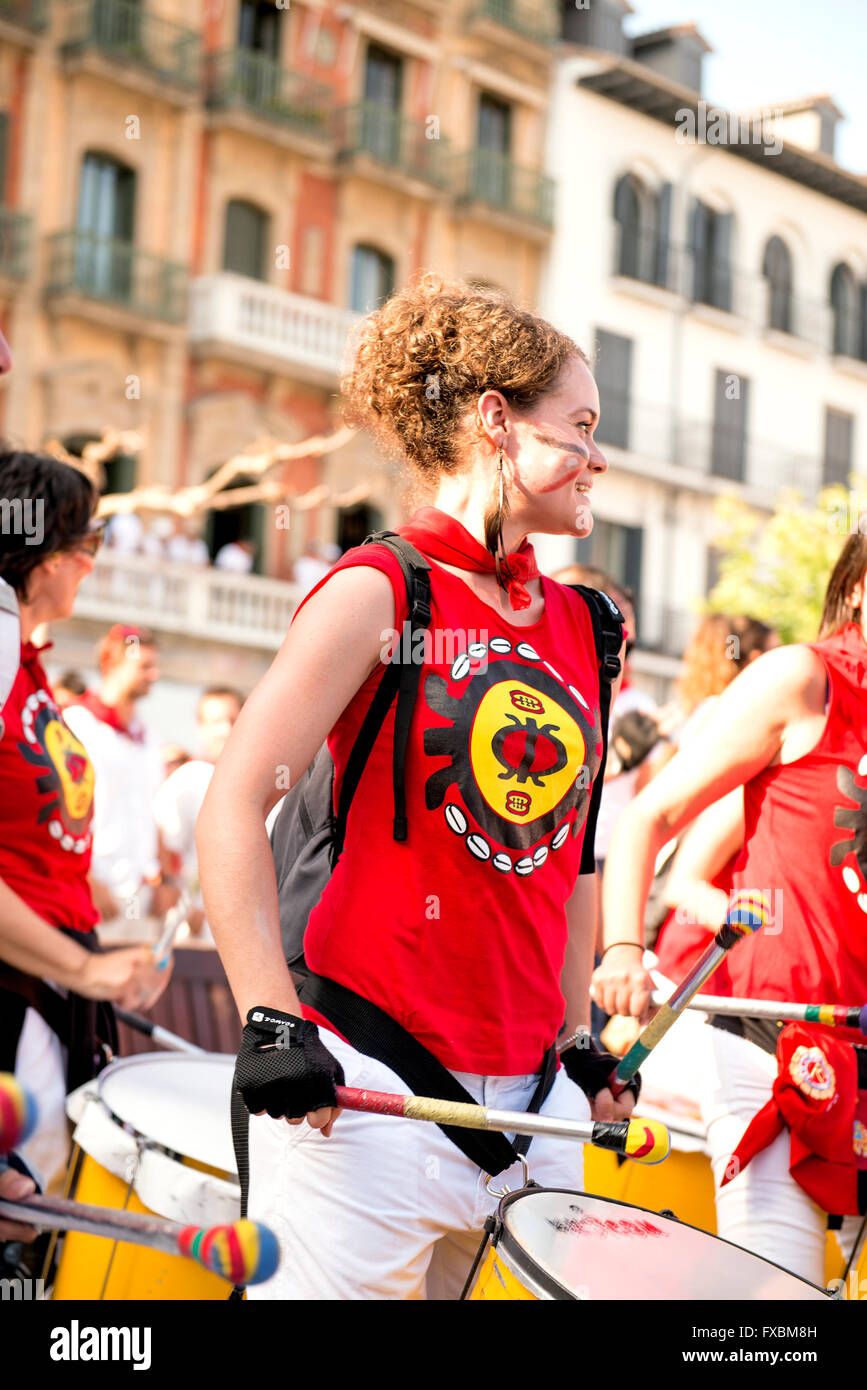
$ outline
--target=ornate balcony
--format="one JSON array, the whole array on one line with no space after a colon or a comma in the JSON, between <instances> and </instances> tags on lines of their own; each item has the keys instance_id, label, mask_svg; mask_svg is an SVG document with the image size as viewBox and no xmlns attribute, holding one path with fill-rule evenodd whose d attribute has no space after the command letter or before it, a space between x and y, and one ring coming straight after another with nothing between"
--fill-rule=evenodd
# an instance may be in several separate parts
<instances>
[{"instance_id":1,"label":"ornate balcony","mask_svg":"<svg viewBox=\"0 0 867 1390\"><path fill-rule=\"evenodd\" d=\"M76 230L57 233L48 238L48 264L45 291L47 296L75 295L117 306L134 314L176 325L184 320L187 308L187 272L185 267L142 251L131 243Z\"/></svg>"},{"instance_id":2,"label":"ornate balcony","mask_svg":"<svg viewBox=\"0 0 867 1390\"><path fill-rule=\"evenodd\" d=\"M480 204L521 219L546 230L553 226L553 181L538 170L518 165L499 152L481 148L476 148L454 156L452 163L452 181L457 197L461 202Z\"/></svg>"},{"instance_id":3,"label":"ornate balcony","mask_svg":"<svg viewBox=\"0 0 867 1390\"><path fill-rule=\"evenodd\" d=\"M135 0L67 0L64 10L65 27L62 51L66 61L93 54L112 63L120 62L139 68L151 78L194 93L201 80L201 41L195 30L173 23L151 13Z\"/></svg>"},{"instance_id":4,"label":"ornate balcony","mask_svg":"<svg viewBox=\"0 0 867 1390\"><path fill-rule=\"evenodd\" d=\"M485 21L499 25L523 39L533 39L546 45L554 43L559 34L559 19L556 7L550 0L478 0L469 13L470 23Z\"/></svg>"},{"instance_id":5,"label":"ornate balcony","mask_svg":"<svg viewBox=\"0 0 867 1390\"><path fill-rule=\"evenodd\" d=\"M435 188L444 188L448 180L448 165L450 146L448 139L433 133L433 127L421 122L408 120L390 107L371 102L365 102L337 111L335 121L339 157L345 161L362 157L412 180L418 180Z\"/></svg>"},{"instance_id":6,"label":"ornate balcony","mask_svg":"<svg viewBox=\"0 0 867 1390\"><path fill-rule=\"evenodd\" d=\"M238 111L288 131L322 140L330 136L330 107L332 96L329 88L288 71L267 55L243 48L236 48L211 55L208 60L208 105L214 112Z\"/></svg>"},{"instance_id":7,"label":"ornate balcony","mask_svg":"<svg viewBox=\"0 0 867 1390\"><path fill-rule=\"evenodd\" d=\"M291 293L240 275L224 273L192 281L189 339L198 351L226 354L242 362L255 362L319 384L336 385L341 373L349 333L360 316L320 300Z\"/></svg>"},{"instance_id":8,"label":"ornate balcony","mask_svg":"<svg viewBox=\"0 0 867 1390\"><path fill-rule=\"evenodd\" d=\"M47 27L50 15L49 0L0 0L0 21L21 26L33 32L41 32Z\"/></svg>"},{"instance_id":9,"label":"ornate balcony","mask_svg":"<svg viewBox=\"0 0 867 1390\"><path fill-rule=\"evenodd\" d=\"M32 239L32 218L0 206L0 276L18 280L25 278L29 270Z\"/></svg>"}]
</instances>

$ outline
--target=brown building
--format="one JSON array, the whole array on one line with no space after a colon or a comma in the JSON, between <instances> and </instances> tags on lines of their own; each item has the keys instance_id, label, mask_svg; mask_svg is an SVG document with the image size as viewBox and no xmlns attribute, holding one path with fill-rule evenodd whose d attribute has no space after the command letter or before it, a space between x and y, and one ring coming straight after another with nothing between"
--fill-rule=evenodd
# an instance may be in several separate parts
<instances>
[{"instance_id":1,"label":"brown building","mask_svg":"<svg viewBox=\"0 0 867 1390\"><path fill-rule=\"evenodd\" d=\"M9 438L33 446L56 437L73 451L111 427L142 431L141 454L117 459L107 467L107 491L155 482L174 487L203 480L229 455L266 436L292 442L335 427L337 380L352 322L422 267L482 280L532 300L552 221L552 187L541 171L557 7L553 0L384 0L370 4L334 4L321 0L62 0L0 0L0 322L13 346L16 370L0 399L0 427ZM401 512L394 467L361 435L333 455L286 465L293 493L326 485L327 500L278 528L266 507L237 508L211 519L203 530L212 552L238 534L255 540L259 574L285 579L309 538L351 544L372 525L396 523ZM367 502L343 512L327 499L362 483L370 485Z\"/></svg>"}]
</instances>

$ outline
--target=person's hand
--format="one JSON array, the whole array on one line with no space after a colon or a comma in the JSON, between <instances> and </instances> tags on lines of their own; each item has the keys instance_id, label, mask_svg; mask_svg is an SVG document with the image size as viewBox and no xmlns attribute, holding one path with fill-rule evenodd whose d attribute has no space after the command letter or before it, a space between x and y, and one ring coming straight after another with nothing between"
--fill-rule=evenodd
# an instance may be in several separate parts
<instances>
[{"instance_id":1,"label":"person's hand","mask_svg":"<svg viewBox=\"0 0 867 1390\"><path fill-rule=\"evenodd\" d=\"M600 1033L600 1040L605 1048L616 1057L623 1057L637 1039L641 1030L637 1019L613 1014L609 1019L607 1023Z\"/></svg>"},{"instance_id":2,"label":"person's hand","mask_svg":"<svg viewBox=\"0 0 867 1390\"><path fill-rule=\"evenodd\" d=\"M610 1053L600 1050L588 1033L578 1044L569 1046L559 1056L567 1075L590 1099L592 1119L607 1122L629 1118L640 1090L640 1076L636 1075L627 1085L626 1089L615 1099L609 1084L611 1075L617 1065L618 1059Z\"/></svg>"},{"instance_id":3,"label":"person's hand","mask_svg":"<svg viewBox=\"0 0 867 1390\"><path fill-rule=\"evenodd\" d=\"M89 954L81 969L80 976L72 985L75 992L92 999L111 1001L126 1009L138 1010L151 1008L164 990L171 975L172 961L163 969L157 969L154 963L152 949L148 946L137 946L97 953Z\"/></svg>"},{"instance_id":4,"label":"person's hand","mask_svg":"<svg viewBox=\"0 0 867 1390\"><path fill-rule=\"evenodd\" d=\"M0 1198L12 1201L19 1201L33 1194L36 1189L36 1184L32 1179L13 1169L9 1168L0 1172ZM32 1242L38 1233L34 1227L3 1219L0 1219L0 1241L9 1241Z\"/></svg>"},{"instance_id":5,"label":"person's hand","mask_svg":"<svg viewBox=\"0 0 867 1390\"><path fill-rule=\"evenodd\" d=\"M652 994L655 987L652 978L642 965L643 949L636 944L613 945L604 952L599 967L595 970L591 979L590 996L603 1012L645 1019Z\"/></svg>"},{"instance_id":6,"label":"person's hand","mask_svg":"<svg viewBox=\"0 0 867 1390\"><path fill-rule=\"evenodd\" d=\"M234 1083L251 1113L258 1115L266 1113L273 1118L285 1117L290 1124L299 1124L306 1118L309 1125L328 1137L339 1114L335 1086L344 1084L344 1070L320 1040L317 1025L296 1016L264 1007L249 1010L236 1063Z\"/></svg>"}]
</instances>

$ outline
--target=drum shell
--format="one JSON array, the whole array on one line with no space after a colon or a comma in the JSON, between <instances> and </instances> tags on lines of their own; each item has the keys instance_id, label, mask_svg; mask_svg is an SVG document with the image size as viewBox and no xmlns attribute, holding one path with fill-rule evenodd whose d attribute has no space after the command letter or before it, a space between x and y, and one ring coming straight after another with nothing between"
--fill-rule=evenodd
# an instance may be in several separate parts
<instances>
[{"instance_id":1,"label":"drum shell","mask_svg":"<svg viewBox=\"0 0 867 1390\"><path fill-rule=\"evenodd\" d=\"M185 1225L208 1226L233 1222L240 1216L238 1179L224 1167L231 1159L228 1098L233 1059L215 1057L187 1063L180 1057L144 1054L113 1063L98 1079L70 1097L69 1112L77 1122L67 1194L84 1203L162 1217ZM127 1242L68 1231L54 1283L55 1299L172 1300L226 1300L230 1291L229 1283L191 1260ZM137 1131L144 1081L165 1086L166 1116L160 1143ZM114 1103L120 1077L119 1117L105 1104L104 1091ZM223 1167L201 1161L215 1146ZM187 1143L200 1157L196 1159L177 1151ZM185 1112L172 1121L172 1097Z\"/></svg>"}]
</instances>

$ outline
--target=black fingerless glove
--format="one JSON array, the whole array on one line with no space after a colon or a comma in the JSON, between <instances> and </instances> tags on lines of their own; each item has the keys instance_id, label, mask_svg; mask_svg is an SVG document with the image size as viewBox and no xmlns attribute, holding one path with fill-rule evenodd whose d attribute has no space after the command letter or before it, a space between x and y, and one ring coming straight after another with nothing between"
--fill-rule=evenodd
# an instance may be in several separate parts
<instances>
[{"instance_id":1,"label":"black fingerless glove","mask_svg":"<svg viewBox=\"0 0 867 1390\"><path fill-rule=\"evenodd\" d=\"M592 1037L586 1033L586 1045L579 1043L568 1048L559 1055L567 1076L592 1100L601 1090L610 1085L610 1078L620 1059L598 1048ZM637 1102L641 1087L640 1074L636 1074L625 1086L624 1090L631 1091Z\"/></svg>"},{"instance_id":2,"label":"black fingerless glove","mask_svg":"<svg viewBox=\"0 0 867 1390\"><path fill-rule=\"evenodd\" d=\"M337 1106L335 1087L344 1084L344 1073L339 1063L323 1044L315 1023L270 1008L259 1007L249 1010L235 1067L234 1084L251 1114L265 1111L272 1117L300 1118L312 1110Z\"/></svg>"}]
</instances>

